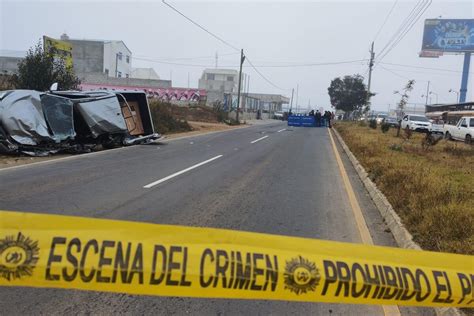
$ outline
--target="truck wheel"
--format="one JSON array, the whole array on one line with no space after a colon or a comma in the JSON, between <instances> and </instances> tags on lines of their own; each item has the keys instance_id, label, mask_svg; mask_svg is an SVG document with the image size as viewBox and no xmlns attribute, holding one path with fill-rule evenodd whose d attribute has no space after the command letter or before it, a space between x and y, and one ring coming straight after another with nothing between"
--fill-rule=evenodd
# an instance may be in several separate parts
<instances>
[{"instance_id":1,"label":"truck wheel","mask_svg":"<svg viewBox=\"0 0 474 316\"><path fill-rule=\"evenodd\" d=\"M449 132L446 132L445 137L445 139L450 140L452 139L451 136Z\"/></svg>"},{"instance_id":2,"label":"truck wheel","mask_svg":"<svg viewBox=\"0 0 474 316\"><path fill-rule=\"evenodd\" d=\"M471 135L466 135L465 139L465 143L467 144L471 144L472 143L472 139Z\"/></svg>"}]
</instances>

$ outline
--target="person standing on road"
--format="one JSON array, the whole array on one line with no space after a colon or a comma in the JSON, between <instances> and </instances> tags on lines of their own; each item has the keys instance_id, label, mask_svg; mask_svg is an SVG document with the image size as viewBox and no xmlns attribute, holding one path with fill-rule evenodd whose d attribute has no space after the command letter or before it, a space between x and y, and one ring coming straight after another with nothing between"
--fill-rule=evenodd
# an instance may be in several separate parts
<instances>
[{"instance_id":1,"label":"person standing on road","mask_svg":"<svg viewBox=\"0 0 474 316\"><path fill-rule=\"evenodd\" d=\"M316 119L316 127L320 127L321 125L321 112L320 114L319 110L317 110L315 115Z\"/></svg>"}]
</instances>

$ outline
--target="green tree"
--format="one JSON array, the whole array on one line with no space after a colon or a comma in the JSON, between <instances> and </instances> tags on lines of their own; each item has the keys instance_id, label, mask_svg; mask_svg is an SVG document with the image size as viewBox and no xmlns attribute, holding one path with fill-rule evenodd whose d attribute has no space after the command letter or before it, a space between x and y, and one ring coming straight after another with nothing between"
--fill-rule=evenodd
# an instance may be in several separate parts
<instances>
[{"instance_id":1,"label":"green tree","mask_svg":"<svg viewBox=\"0 0 474 316\"><path fill-rule=\"evenodd\" d=\"M45 52L42 45L39 41L36 46L29 49L25 58L18 63L18 75L15 80L15 86L19 89L29 89L41 91L46 91L53 83L57 82L59 90L66 90L77 89L80 83L80 79L76 76L72 67L66 67L64 59L56 57L50 52Z\"/></svg>"},{"instance_id":2,"label":"green tree","mask_svg":"<svg viewBox=\"0 0 474 316\"><path fill-rule=\"evenodd\" d=\"M366 85L363 82L363 77L359 75L353 75L351 76L346 76L342 78L336 78L332 80L328 89L331 105L337 110L342 110L346 112L351 112L356 111L360 113L368 109L369 100L374 94L368 92Z\"/></svg>"}]
</instances>

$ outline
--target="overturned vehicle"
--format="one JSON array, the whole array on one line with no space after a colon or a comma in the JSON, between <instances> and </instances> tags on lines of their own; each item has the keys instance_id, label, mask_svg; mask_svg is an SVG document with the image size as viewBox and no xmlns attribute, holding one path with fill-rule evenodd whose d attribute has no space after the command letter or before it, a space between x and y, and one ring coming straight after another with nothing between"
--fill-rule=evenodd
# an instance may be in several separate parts
<instances>
[{"instance_id":1,"label":"overturned vehicle","mask_svg":"<svg viewBox=\"0 0 474 316\"><path fill-rule=\"evenodd\" d=\"M11 90L0 92L0 153L16 154L21 153L33 156L41 156L61 152L87 152L100 145L105 148L111 148L120 146L147 143L160 138L159 134L155 133L146 94L142 92L126 91L65 91L41 92L30 90Z\"/></svg>"}]
</instances>

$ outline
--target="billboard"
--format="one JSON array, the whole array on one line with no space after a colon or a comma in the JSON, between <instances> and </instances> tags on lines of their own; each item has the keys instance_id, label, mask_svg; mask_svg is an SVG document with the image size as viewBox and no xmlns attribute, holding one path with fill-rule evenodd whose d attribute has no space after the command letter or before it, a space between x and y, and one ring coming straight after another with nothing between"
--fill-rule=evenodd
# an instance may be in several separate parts
<instances>
[{"instance_id":1,"label":"billboard","mask_svg":"<svg viewBox=\"0 0 474 316\"><path fill-rule=\"evenodd\" d=\"M70 43L45 36L43 36L43 47L46 52L52 52L55 58L63 58L67 67L73 67L72 48L72 44Z\"/></svg>"},{"instance_id":2,"label":"billboard","mask_svg":"<svg viewBox=\"0 0 474 316\"><path fill-rule=\"evenodd\" d=\"M425 19L422 49L424 51L460 52L474 52L474 19Z\"/></svg>"}]
</instances>

